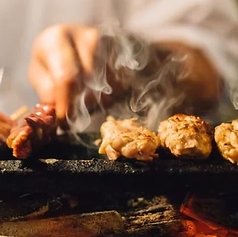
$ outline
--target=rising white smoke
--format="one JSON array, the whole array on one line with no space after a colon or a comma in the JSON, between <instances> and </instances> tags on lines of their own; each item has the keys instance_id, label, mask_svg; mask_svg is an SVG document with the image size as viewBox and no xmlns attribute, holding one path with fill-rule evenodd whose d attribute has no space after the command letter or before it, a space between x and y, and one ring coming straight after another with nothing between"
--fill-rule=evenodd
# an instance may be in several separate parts
<instances>
[{"instance_id":1,"label":"rising white smoke","mask_svg":"<svg viewBox=\"0 0 238 237\"><path fill-rule=\"evenodd\" d=\"M118 28L102 30L102 35L99 42L95 57L95 66L92 74L90 80L84 79L85 90L76 98L76 104L75 111L76 117L73 119L68 119L71 129L75 133L87 131L98 129L108 114L120 119L135 117L139 118L144 125L156 131L159 122L163 119L167 118L171 112L172 108L183 101L184 96L180 91L176 90L176 82L178 67L183 59L180 57L169 58L164 61L158 59L156 52L149 44L139 38L127 34ZM113 80L120 81L122 86L126 90L119 99L115 100L115 104L109 108L104 108L101 102L102 95L113 95L114 92L108 81L113 79L109 78L108 68L115 77ZM97 111L89 110L85 102L86 95L92 92L97 102ZM96 116L96 122L93 117L100 112L100 118Z\"/></svg>"}]
</instances>

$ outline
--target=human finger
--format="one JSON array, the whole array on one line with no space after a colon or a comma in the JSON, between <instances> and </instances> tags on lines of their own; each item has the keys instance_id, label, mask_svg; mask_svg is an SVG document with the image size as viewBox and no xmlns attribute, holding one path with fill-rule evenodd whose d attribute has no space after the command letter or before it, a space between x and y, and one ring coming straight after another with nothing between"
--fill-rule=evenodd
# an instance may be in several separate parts
<instances>
[{"instance_id":1,"label":"human finger","mask_svg":"<svg viewBox=\"0 0 238 237\"><path fill-rule=\"evenodd\" d=\"M72 31L72 38L74 42L75 47L77 51L78 56L80 60L81 65L86 75L90 75L91 74L94 67L95 55L96 50L97 48L99 37L99 33L98 29L91 27L84 27L76 25L77 26L71 26Z\"/></svg>"},{"instance_id":2,"label":"human finger","mask_svg":"<svg viewBox=\"0 0 238 237\"><path fill-rule=\"evenodd\" d=\"M39 40L36 43L35 49L35 53L40 61L45 67L52 79L54 83L54 93L53 91L55 97L57 117L60 119L64 119L70 106L73 102L76 94L80 87L80 65L78 56L74 46L70 32L66 28L62 27L54 27L49 30L43 33Z\"/></svg>"},{"instance_id":3,"label":"human finger","mask_svg":"<svg viewBox=\"0 0 238 237\"><path fill-rule=\"evenodd\" d=\"M54 96L55 87L54 82L51 76L39 61L35 58L33 58L29 65L28 74L28 78L30 82L30 83L35 90L41 102L46 103L55 104L55 94Z\"/></svg>"}]
</instances>

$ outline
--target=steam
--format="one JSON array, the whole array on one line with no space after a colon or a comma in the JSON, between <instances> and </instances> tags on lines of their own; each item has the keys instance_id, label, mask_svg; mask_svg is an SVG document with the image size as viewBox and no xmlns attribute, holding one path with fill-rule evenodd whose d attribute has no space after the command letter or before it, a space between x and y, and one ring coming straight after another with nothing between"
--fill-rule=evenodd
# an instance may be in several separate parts
<instances>
[{"instance_id":1,"label":"steam","mask_svg":"<svg viewBox=\"0 0 238 237\"><path fill-rule=\"evenodd\" d=\"M75 125L73 124L77 124L77 127L78 131L84 131L85 128L88 127L91 121L91 117L86 105L85 100L85 99L87 91L86 88L84 91L79 94L76 98L76 101L77 107L74 108L74 115L77 115L72 121L71 118L67 116L67 119L69 124L71 128ZM74 131L77 129L72 129L70 130Z\"/></svg>"},{"instance_id":2,"label":"steam","mask_svg":"<svg viewBox=\"0 0 238 237\"><path fill-rule=\"evenodd\" d=\"M142 78L144 82L139 88L135 86L130 101L130 107L133 112L141 114L140 119L142 123L148 127L153 130L157 130L160 121L167 118L172 114L175 107L180 105L185 99L185 94L180 90L176 88L179 76L178 73L178 68L181 64L184 59L180 57L172 57L174 58L169 58L159 65L157 69L153 74L146 78Z\"/></svg>"},{"instance_id":3,"label":"steam","mask_svg":"<svg viewBox=\"0 0 238 237\"><path fill-rule=\"evenodd\" d=\"M176 89L176 77L178 66L181 62L182 58L170 58L164 61L159 60L153 47L143 40L137 37L128 34L117 28L107 28L102 29L102 34L95 55L95 61L94 70L90 78L83 78L85 88L83 92L78 95L75 102L74 118L67 118L72 132L76 134L87 131L98 131L101 124L109 114L119 119L135 117L139 119L144 125L156 131L159 122L170 114L173 107L181 103L184 99L184 95ZM109 82L113 80L120 81L124 91L120 98L116 100L113 106L108 108L103 106L102 99L103 94L113 96L117 89L111 87ZM86 102L87 94L91 92L96 102L95 110L89 109ZM93 117L100 112L101 118L93 121Z\"/></svg>"},{"instance_id":4,"label":"steam","mask_svg":"<svg viewBox=\"0 0 238 237\"><path fill-rule=\"evenodd\" d=\"M237 86L233 86L232 88L231 86L230 93L230 98L233 105L236 110L238 110L238 99Z\"/></svg>"}]
</instances>

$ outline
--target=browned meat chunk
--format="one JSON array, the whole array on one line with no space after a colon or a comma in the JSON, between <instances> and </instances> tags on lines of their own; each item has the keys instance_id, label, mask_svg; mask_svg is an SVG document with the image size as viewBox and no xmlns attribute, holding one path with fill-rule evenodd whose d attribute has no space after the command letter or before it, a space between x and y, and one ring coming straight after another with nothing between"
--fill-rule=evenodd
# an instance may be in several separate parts
<instances>
[{"instance_id":1,"label":"browned meat chunk","mask_svg":"<svg viewBox=\"0 0 238 237\"><path fill-rule=\"evenodd\" d=\"M33 112L28 115L17 125L12 128L9 136L6 142L9 148L13 149L13 156L20 159L24 159L30 156L32 152L40 148L46 144L50 142L56 131L56 119L55 112L54 108L48 105L37 104Z\"/></svg>"},{"instance_id":2,"label":"browned meat chunk","mask_svg":"<svg viewBox=\"0 0 238 237\"><path fill-rule=\"evenodd\" d=\"M212 150L212 138L213 140L212 132L212 128L209 123L204 121L198 117L181 114L177 114L160 123L158 130L158 134L160 138L161 142L161 146L166 149L169 149L171 153L177 157L188 158L204 159L208 157Z\"/></svg>"},{"instance_id":3,"label":"browned meat chunk","mask_svg":"<svg viewBox=\"0 0 238 237\"><path fill-rule=\"evenodd\" d=\"M230 123L223 123L215 127L215 133L214 135L216 144L217 144L218 149L223 157L233 163L237 164L238 162L238 120L234 120Z\"/></svg>"},{"instance_id":4,"label":"browned meat chunk","mask_svg":"<svg viewBox=\"0 0 238 237\"><path fill-rule=\"evenodd\" d=\"M155 153L159 145L159 139L157 135L153 132L146 128L142 126L137 122L133 119L116 120L112 117L108 117L106 121L102 124L101 129L102 142L99 148L99 154L106 154L110 160L115 160L122 156L129 158L134 158L138 160L146 161L150 161L159 156Z\"/></svg>"}]
</instances>

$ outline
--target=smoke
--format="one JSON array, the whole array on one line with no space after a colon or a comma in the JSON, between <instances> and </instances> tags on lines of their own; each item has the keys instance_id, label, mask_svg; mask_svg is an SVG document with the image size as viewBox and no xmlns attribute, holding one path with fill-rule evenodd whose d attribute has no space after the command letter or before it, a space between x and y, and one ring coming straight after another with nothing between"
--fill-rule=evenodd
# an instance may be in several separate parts
<instances>
[{"instance_id":1,"label":"smoke","mask_svg":"<svg viewBox=\"0 0 238 237\"><path fill-rule=\"evenodd\" d=\"M171 116L174 112L176 107L178 107L183 103L185 99L185 95L182 90L177 87L179 78L178 73L180 64L183 59L180 57L169 58L159 65L157 69L153 74L146 78L141 78L147 83L142 83L141 87L137 88L132 91L132 95L130 99L130 107L132 111L136 113L141 115L140 119L143 124L153 130L157 130L159 122Z\"/></svg>"},{"instance_id":2,"label":"smoke","mask_svg":"<svg viewBox=\"0 0 238 237\"><path fill-rule=\"evenodd\" d=\"M172 57L162 60L158 58L156 50L146 42L138 37L133 36L116 27L112 28L104 28L100 30L102 32L95 55L95 59L94 70L90 78L82 78L85 87L82 93L77 96L75 103L74 118L67 118L72 132L76 134L87 131L98 131L105 118L109 114L119 119L135 117L139 119L144 125L155 131L159 122L168 117L174 107L179 104L184 100L184 95L176 89L176 81L178 68L182 59L179 57ZM109 107L104 106L102 98L105 95L113 96L115 100L113 105ZM87 95L91 93L95 101L94 109L87 107ZM111 85L115 82L120 82L122 88L114 88ZM96 115L96 121L93 119ZM119 90L122 90L121 95Z\"/></svg>"}]
</instances>

